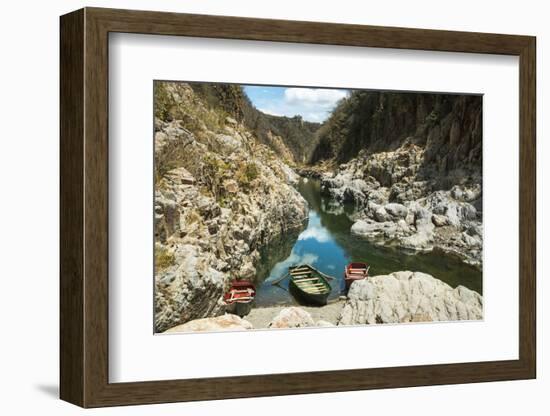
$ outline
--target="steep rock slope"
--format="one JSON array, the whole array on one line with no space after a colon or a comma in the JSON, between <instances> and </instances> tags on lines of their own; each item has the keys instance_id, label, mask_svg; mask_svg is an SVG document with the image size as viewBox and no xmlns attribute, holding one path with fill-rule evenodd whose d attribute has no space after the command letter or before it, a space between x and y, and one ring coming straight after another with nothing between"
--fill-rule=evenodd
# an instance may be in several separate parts
<instances>
[{"instance_id":1,"label":"steep rock slope","mask_svg":"<svg viewBox=\"0 0 550 416\"><path fill-rule=\"evenodd\" d=\"M332 160L340 163L335 171L322 176L322 192L341 202L355 202L360 210L350 232L378 244L393 245L416 251L428 251L436 248L458 256L470 264L481 267L482 257L482 133L481 118L482 100L479 96L358 91L342 101L319 132L320 142L313 155L314 160Z\"/></svg>"},{"instance_id":2,"label":"steep rock slope","mask_svg":"<svg viewBox=\"0 0 550 416\"><path fill-rule=\"evenodd\" d=\"M287 163L304 163L309 160L314 149L317 144L317 137L316 132L321 124L305 121L299 116L292 117L276 116L263 113L254 107L244 92L241 86L232 84L192 83L191 86L194 90L206 103L212 107L218 108L230 114L245 125L248 129L260 142L269 146Z\"/></svg>"},{"instance_id":3,"label":"steep rock slope","mask_svg":"<svg viewBox=\"0 0 550 416\"><path fill-rule=\"evenodd\" d=\"M191 320L223 314L222 296L232 278L255 278L260 248L282 233L302 227L307 216L307 203L291 184L297 179L295 173L249 131L243 123L236 120L239 112L232 113L208 106L188 84L163 82L155 84L155 191L155 325L158 332Z\"/></svg>"},{"instance_id":4,"label":"steep rock slope","mask_svg":"<svg viewBox=\"0 0 550 416\"><path fill-rule=\"evenodd\" d=\"M470 174L481 173L482 127L481 123L482 97L474 95L464 95L359 91L355 91L346 99L342 100L319 131L319 142L312 156L312 162L333 158L340 162L346 162L353 158L361 151L372 153L396 150L406 142L419 145L426 151L419 175L429 177L462 169Z\"/></svg>"}]
</instances>

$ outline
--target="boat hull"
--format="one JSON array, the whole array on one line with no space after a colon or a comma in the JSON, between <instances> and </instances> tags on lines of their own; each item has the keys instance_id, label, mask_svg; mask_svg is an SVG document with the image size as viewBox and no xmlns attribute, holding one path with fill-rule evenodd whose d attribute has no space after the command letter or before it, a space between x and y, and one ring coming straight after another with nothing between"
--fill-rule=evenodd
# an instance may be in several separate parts
<instances>
[{"instance_id":1,"label":"boat hull","mask_svg":"<svg viewBox=\"0 0 550 416\"><path fill-rule=\"evenodd\" d=\"M367 264L365 263L354 262L347 265L344 270L344 279L346 287L349 291L351 284L355 281L365 280L368 276L368 272L369 268Z\"/></svg>"},{"instance_id":2,"label":"boat hull","mask_svg":"<svg viewBox=\"0 0 550 416\"><path fill-rule=\"evenodd\" d=\"M301 265L289 269L290 276L289 287L289 291L294 298L300 303L308 305L322 306L327 304L328 298L331 292L331 287L327 280L321 273L311 266L307 265ZM316 289L307 291L308 286L299 281L304 277L304 273L306 273L307 280L315 280ZM320 285L323 289L318 289Z\"/></svg>"},{"instance_id":3,"label":"boat hull","mask_svg":"<svg viewBox=\"0 0 550 416\"><path fill-rule=\"evenodd\" d=\"M290 281L289 286L290 293L301 303L306 305L323 306L327 304L328 298L330 291L325 294L313 294L307 293L298 288L297 285Z\"/></svg>"},{"instance_id":4,"label":"boat hull","mask_svg":"<svg viewBox=\"0 0 550 416\"><path fill-rule=\"evenodd\" d=\"M251 302L236 302L229 304L226 305L225 310L228 313L230 313L238 316L242 318L250 313L253 306L254 301L249 301Z\"/></svg>"},{"instance_id":5,"label":"boat hull","mask_svg":"<svg viewBox=\"0 0 550 416\"><path fill-rule=\"evenodd\" d=\"M232 282L230 290L224 295L225 307L225 312L237 315L241 317L248 315L253 307L256 293L256 289L252 282L245 280L236 280Z\"/></svg>"}]
</instances>

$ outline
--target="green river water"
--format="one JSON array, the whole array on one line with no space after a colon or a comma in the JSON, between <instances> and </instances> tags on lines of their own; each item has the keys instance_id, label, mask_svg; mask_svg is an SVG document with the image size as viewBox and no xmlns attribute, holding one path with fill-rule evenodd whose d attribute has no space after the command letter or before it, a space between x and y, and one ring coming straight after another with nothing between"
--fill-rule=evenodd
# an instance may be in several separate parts
<instances>
[{"instance_id":1,"label":"green river water","mask_svg":"<svg viewBox=\"0 0 550 416\"><path fill-rule=\"evenodd\" d=\"M379 247L354 237L349 233L353 222L348 216L353 212L353 206L341 206L328 199L321 196L319 180L302 179L296 187L309 204L309 217L307 227L300 233L285 236L266 248L263 253L258 275L260 283L257 284L256 307L297 303L288 292L288 279L284 279L280 284L273 286L272 282L287 274L289 266L306 263L314 266L322 272L335 278L331 283L332 287L331 298L337 297L344 292L343 268L351 261L363 261L371 265L369 273L371 276L406 270L425 272L453 286L463 285L482 294L482 273L475 268L465 264L454 257L435 252L410 255L396 248Z\"/></svg>"}]
</instances>

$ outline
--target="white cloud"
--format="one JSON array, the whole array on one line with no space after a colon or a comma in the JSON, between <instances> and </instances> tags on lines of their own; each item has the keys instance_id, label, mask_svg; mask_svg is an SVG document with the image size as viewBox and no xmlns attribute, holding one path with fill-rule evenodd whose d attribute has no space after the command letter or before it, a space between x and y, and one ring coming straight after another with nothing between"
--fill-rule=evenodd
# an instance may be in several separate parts
<instances>
[{"instance_id":1,"label":"white cloud","mask_svg":"<svg viewBox=\"0 0 550 416\"><path fill-rule=\"evenodd\" d=\"M268 109L262 108L258 108L259 111L265 114L276 116L277 116L279 117L283 115L275 111Z\"/></svg>"},{"instance_id":2,"label":"white cloud","mask_svg":"<svg viewBox=\"0 0 550 416\"><path fill-rule=\"evenodd\" d=\"M329 242L331 239L329 232L325 228L321 227L310 227L305 230L299 235L298 240L314 239L320 243Z\"/></svg>"},{"instance_id":3,"label":"white cloud","mask_svg":"<svg viewBox=\"0 0 550 416\"><path fill-rule=\"evenodd\" d=\"M315 88L287 88L281 93L279 87L276 94L269 90L265 89L256 90L252 96L253 103L259 111L269 115L280 116L293 117L298 115L307 121L320 123L326 120L339 100L345 97L349 94L348 90L325 89Z\"/></svg>"},{"instance_id":4,"label":"white cloud","mask_svg":"<svg viewBox=\"0 0 550 416\"><path fill-rule=\"evenodd\" d=\"M287 88L284 93L285 101L294 104L308 104L328 106L333 106L341 99L347 96L347 90L325 89L299 88Z\"/></svg>"}]
</instances>

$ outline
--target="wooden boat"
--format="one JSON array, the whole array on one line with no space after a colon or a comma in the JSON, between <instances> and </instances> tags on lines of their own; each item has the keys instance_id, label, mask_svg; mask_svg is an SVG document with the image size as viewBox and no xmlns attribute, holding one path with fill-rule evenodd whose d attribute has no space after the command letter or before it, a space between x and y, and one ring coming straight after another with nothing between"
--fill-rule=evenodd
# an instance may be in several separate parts
<instances>
[{"instance_id":1,"label":"wooden boat","mask_svg":"<svg viewBox=\"0 0 550 416\"><path fill-rule=\"evenodd\" d=\"M362 280L368 277L369 266L365 263L361 262L353 262L348 264L345 268L344 273L344 279L346 284L346 288L350 289L349 288L354 281L358 280Z\"/></svg>"},{"instance_id":2,"label":"wooden boat","mask_svg":"<svg viewBox=\"0 0 550 416\"><path fill-rule=\"evenodd\" d=\"M226 305L225 311L242 317L249 314L253 304L256 292L254 284L247 280L234 280L231 285L230 289L224 295L224 301Z\"/></svg>"},{"instance_id":3,"label":"wooden boat","mask_svg":"<svg viewBox=\"0 0 550 416\"><path fill-rule=\"evenodd\" d=\"M327 303L327 299L332 289L326 277L319 271L313 267L307 264L288 268L290 277L289 284L289 290L291 294L304 303L318 305L324 305Z\"/></svg>"}]
</instances>

